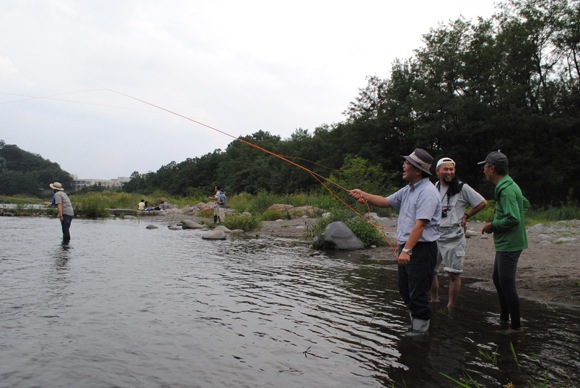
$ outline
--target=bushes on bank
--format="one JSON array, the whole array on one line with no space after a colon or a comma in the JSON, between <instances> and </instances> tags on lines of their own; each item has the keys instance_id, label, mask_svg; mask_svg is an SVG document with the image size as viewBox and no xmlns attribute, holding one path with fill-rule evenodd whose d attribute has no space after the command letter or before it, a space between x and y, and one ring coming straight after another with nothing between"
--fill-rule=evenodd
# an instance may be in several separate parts
<instances>
[{"instance_id":1,"label":"bushes on bank","mask_svg":"<svg viewBox=\"0 0 580 388\"><path fill-rule=\"evenodd\" d=\"M240 215L228 215L222 222L224 226L231 230L240 229L246 231L253 231L261 229L262 223L261 218L256 216Z\"/></svg>"}]
</instances>

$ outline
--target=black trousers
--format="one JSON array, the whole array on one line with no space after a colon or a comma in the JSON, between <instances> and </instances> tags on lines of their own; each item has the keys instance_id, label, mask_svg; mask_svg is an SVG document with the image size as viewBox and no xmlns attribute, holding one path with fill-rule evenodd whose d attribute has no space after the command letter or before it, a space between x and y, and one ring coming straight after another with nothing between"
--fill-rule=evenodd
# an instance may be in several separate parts
<instances>
[{"instance_id":1,"label":"black trousers","mask_svg":"<svg viewBox=\"0 0 580 388\"><path fill-rule=\"evenodd\" d=\"M437 242L419 242L414 246L410 262L404 266L398 265L398 282L400 295L411 312L412 317L425 320L431 319L431 304L429 300L429 293L433 279L433 275L437 260ZM398 255L400 254L404 244L399 245Z\"/></svg>"},{"instance_id":2,"label":"black trousers","mask_svg":"<svg viewBox=\"0 0 580 388\"><path fill-rule=\"evenodd\" d=\"M63 220L61 223L62 230L63 234L63 239L65 240L69 240L71 239L70 232L70 228L73 218L73 216L65 215L63 213Z\"/></svg>"},{"instance_id":3,"label":"black trousers","mask_svg":"<svg viewBox=\"0 0 580 388\"><path fill-rule=\"evenodd\" d=\"M494 266L493 281L496 288L500 305L500 320L507 321L511 316L511 327L518 330L521 326L520 309L520 302L516 287L516 274L518 261L522 250L510 252L496 252Z\"/></svg>"}]
</instances>

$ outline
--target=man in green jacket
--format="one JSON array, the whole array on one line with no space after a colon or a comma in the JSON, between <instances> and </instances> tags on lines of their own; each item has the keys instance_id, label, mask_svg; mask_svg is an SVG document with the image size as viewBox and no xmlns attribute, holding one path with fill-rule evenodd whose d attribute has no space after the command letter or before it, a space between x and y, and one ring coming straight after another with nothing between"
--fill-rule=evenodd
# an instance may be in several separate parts
<instances>
[{"instance_id":1,"label":"man in green jacket","mask_svg":"<svg viewBox=\"0 0 580 388\"><path fill-rule=\"evenodd\" d=\"M522 251L528 247L524 214L530 207L529 201L524 197L520 188L509 175L508 162L507 156L499 151L494 151L487 155L486 159L478 164L484 164L484 174L487 180L495 186L494 197L496 205L493 221L484 225L482 233L493 234L496 253L495 258L493 276L493 281L497 291L501 310L500 319L501 324L508 324L511 317L511 326L504 332L507 334L516 333L521 330L519 297L516 288L516 276L517 264Z\"/></svg>"}]
</instances>

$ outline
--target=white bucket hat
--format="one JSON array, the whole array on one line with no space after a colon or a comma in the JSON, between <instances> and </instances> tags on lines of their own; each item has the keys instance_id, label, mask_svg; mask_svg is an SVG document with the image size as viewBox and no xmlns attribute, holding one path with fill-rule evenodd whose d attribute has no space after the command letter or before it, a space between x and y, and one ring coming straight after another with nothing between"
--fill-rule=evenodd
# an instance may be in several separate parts
<instances>
[{"instance_id":1,"label":"white bucket hat","mask_svg":"<svg viewBox=\"0 0 580 388\"><path fill-rule=\"evenodd\" d=\"M54 182L49 185L53 190L57 190L61 191L64 190L61 183L57 182Z\"/></svg>"}]
</instances>

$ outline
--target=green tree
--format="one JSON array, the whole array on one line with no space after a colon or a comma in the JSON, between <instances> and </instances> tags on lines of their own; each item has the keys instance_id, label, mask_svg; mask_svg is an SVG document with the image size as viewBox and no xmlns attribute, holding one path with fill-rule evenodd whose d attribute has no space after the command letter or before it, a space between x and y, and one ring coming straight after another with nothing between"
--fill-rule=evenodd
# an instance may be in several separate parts
<instances>
[{"instance_id":1,"label":"green tree","mask_svg":"<svg viewBox=\"0 0 580 388\"><path fill-rule=\"evenodd\" d=\"M15 145L7 145L4 141L0 141L0 195L5 195L26 194L36 196L40 196L44 192L49 191L48 185L52 182L57 181L61 182L64 187L72 187L73 180L70 174L62 170L59 165L43 158L39 155L28 152L21 149Z\"/></svg>"}]
</instances>

